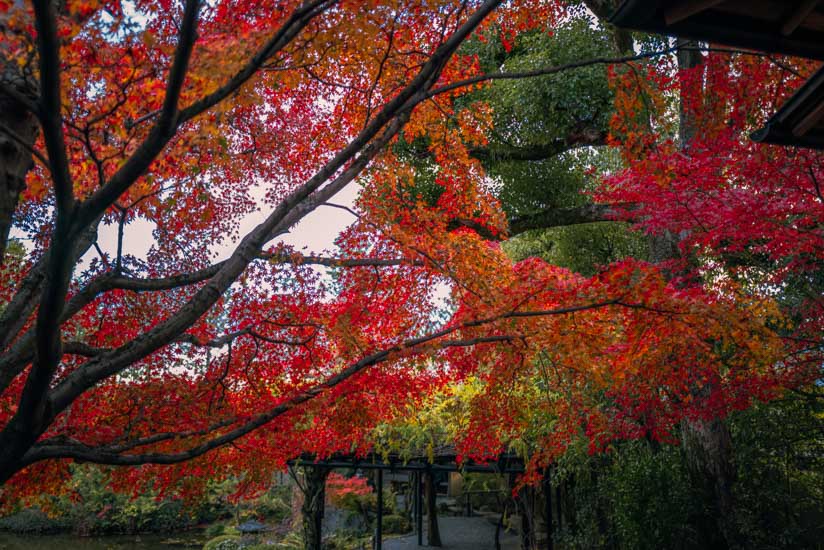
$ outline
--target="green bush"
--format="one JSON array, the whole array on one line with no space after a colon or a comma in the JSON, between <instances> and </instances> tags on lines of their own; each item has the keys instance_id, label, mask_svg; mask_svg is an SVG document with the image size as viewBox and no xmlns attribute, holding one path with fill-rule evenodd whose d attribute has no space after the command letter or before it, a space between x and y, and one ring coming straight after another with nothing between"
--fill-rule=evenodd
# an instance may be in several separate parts
<instances>
[{"instance_id":1,"label":"green bush","mask_svg":"<svg viewBox=\"0 0 824 550\"><path fill-rule=\"evenodd\" d=\"M740 510L737 519L739 530L747 534L750 546L765 550L821 548L824 535L824 387L815 384L796 393L788 392L783 399L756 406L731 416L730 423L735 445L738 478L735 491Z\"/></svg>"},{"instance_id":2,"label":"green bush","mask_svg":"<svg viewBox=\"0 0 824 550\"><path fill-rule=\"evenodd\" d=\"M679 448L667 446L654 447L644 440L616 445L609 454L590 456L585 445L573 448L560 460L553 483L563 482L562 507L564 511L564 524L557 534L556 541L565 548L572 550L598 548L614 548L625 549L696 548L697 535L690 521L696 515L696 504Z\"/></svg>"},{"instance_id":3,"label":"green bush","mask_svg":"<svg viewBox=\"0 0 824 550\"><path fill-rule=\"evenodd\" d=\"M335 532L329 539L324 541L324 548L327 550L361 550L364 548L370 548L372 540L371 536L366 536L346 531Z\"/></svg>"},{"instance_id":4,"label":"green bush","mask_svg":"<svg viewBox=\"0 0 824 550\"><path fill-rule=\"evenodd\" d=\"M106 468L89 465L73 465L72 470L72 495L56 498L54 505L56 515L69 524L74 532L84 535L97 534L113 534L149 532L168 532L177 531L191 526L195 518L185 509L182 500L171 498L158 498L157 493L149 492L133 498L129 495L115 492L109 488L109 476Z\"/></svg>"},{"instance_id":5,"label":"green bush","mask_svg":"<svg viewBox=\"0 0 824 550\"><path fill-rule=\"evenodd\" d=\"M234 514L235 506L229 502L228 495L232 494L236 490L237 484L237 480L233 479L227 479L223 480L208 480L206 487L206 492L197 504L192 507L192 515L196 522L203 523L211 523L218 520L231 518Z\"/></svg>"},{"instance_id":6,"label":"green bush","mask_svg":"<svg viewBox=\"0 0 824 550\"><path fill-rule=\"evenodd\" d=\"M28 534L51 534L67 530L69 526L67 522L61 519L55 519L51 518L38 509L24 509L18 512L0 519L0 530L10 531L15 533Z\"/></svg>"},{"instance_id":7,"label":"green bush","mask_svg":"<svg viewBox=\"0 0 824 550\"><path fill-rule=\"evenodd\" d=\"M204 535L210 539L226 534L226 527L224 524L216 523L208 526L204 532Z\"/></svg>"},{"instance_id":8,"label":"green bush","mask_svg":"<svg viewBox=\"0 0 824 550\"><path fill-rule=\"evenodd\" d=\"M204 545L203 550L239 550L243 548L241 537L234 535L221 535L210 540Z\"/></svg>"},{"instance_id":9,"label":"green bush","mask_svg":"<svg viewBox=\"0 0 824 550\"><path fill-rule=\"evenodd\" d=\"M688 476L679 449L666 446L655 452L644 441L627 444L615 457L614 461L602 480L600 489L605 501L609 503L609 510L621 548L646 549L673 548L684 547L686 542L698 540L688 521L697 511Z\"/></svg>"},{"instance_id":10,"label":"green bush","mask_svg":"<svg viewBox=\"0 0 824 550\"><path fill-rule=\"evenodd\" d=\"M291 488L284 485L276 485L264 494L252 502L251 505L257 516L262 516L274 522L279 522L291 516Z\"/></svg>"},{"instance_id":11,"label":"green bush","mask_svg":"<svg viewBox=\"0 0 824 550\"><path fill-rule=\"evenodd\" d=\"M411 531L411 522L406 517L399 515L393 514L384 517L382 522L383 528L383 532L387 534L404 534Z\"/></svg>"},{"instance_id":12,"label":"green bush","mask_svg":"<svg viewBox=\"0 0 824 550\"><path fill-rule=\"evenodd\" d=\"M289 532L280 542L275 544L275 548L282 550L303 550L305 547L300 530Z\"/></svg>"}]
</instances>

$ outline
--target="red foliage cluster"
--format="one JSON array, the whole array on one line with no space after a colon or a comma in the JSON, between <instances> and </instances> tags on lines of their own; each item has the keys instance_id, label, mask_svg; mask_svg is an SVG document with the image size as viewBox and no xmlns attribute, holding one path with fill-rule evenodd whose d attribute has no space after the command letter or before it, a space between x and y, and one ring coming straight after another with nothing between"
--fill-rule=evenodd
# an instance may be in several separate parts
<instances>
[{"instance_id":1,"label":"red foliage cluster","mask_svg":"<svg viewBox=\"0 0 824 550\"><path fill-rule=\"evenodd\" d=\"M0 419L0 473L17 473L0 493L4 504L60 488L69 458L137 467L115 471L113 486L136 492L147 486L194 495L213 477L242 475L245 491L268 485L272 470L303 453L367 452L375 425L396 420L430 392L473 378L485 381L486 392L472 403L472 419L458 445L463 455L479 458L495 455L514 437L533 440L535 471L582 436L598 451L617 438L670 438L679 420L723 415L800 378L774 328L789 325L771 299L725 280L711 288L669 281L652 265L626 260L589 279L534 259L517 263L479 234L505 236L506 220L469 148L484 142L491 113L482 103L460 110L452 103L462 89L436 90L477 74L478 60L458 54L438 57L478 11L495 3L420 0L314 2L259 2L210 2L203 5L171 132L160 128L185 10L172 2L72 2L56 19L59 35L62 129L72 205L67 209L57 176L41 163L28 173L17 224L33 243L23 256L7 255L2 274L4 356ZM713 99L690 104L702 126L687 155L659 137L663 124L639 137L631 107L631 83L617 84L616 143L623 134L630 167L608 180L600 199L636 204L628 213L649 231L685 232L684 250L723 262L745 251L781 264L764 283L776 285L822 262L820 166L815 155L750 145L741 132L783 78L750 59L711 57L704 73L681 78L712 79ZM335 257L303 255L278 240L305 215L328 201L350 173L362 175L357 220L338 237ZM80 250L87 229L112 224L128 235L137 220L151 223L153 240L145 259L103 249L90 260L68 262L64 286L36 276L64 239ZM411 193L417 175L391 152L401 127L406 141L426 136L443 191L434 206ZM562 10L555 1L510 2L483 22L508 36L539 24L549 28ZM37 58L31 12L19 10L10 18L4 51L23 60ZM57 296L54 317L14 302L36 284ZM665 95L679 80L652 72L631 76L641 90ZM122 189L117 184L147 146L162 141L157 151ZM96 211L96 215L61 234L57 221ZM242 238L240 228L259 208L268 215ZM51 154L56 135L43 133L33 149ZM304 7L319 9L293 32L288 29ZM272 53L266 48L278 28L289 38ZM232 243L230 258L215 262L216 244ZM797 324L820 328L820 310ZM439 289L448 288L451 309L445 314ZM47 365L34 346L59 354ZM350 479L339 491L363 491ZM317 264L335 269L330 277L316 269Z\"/></svg>"}]
</instances>

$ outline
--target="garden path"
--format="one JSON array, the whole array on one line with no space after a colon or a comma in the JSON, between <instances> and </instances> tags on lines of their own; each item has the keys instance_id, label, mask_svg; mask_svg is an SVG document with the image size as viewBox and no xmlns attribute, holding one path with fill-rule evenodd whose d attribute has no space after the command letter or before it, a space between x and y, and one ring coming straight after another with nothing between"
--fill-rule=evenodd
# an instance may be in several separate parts
<instances>
[{"instance_id":1,"label":"garden path","mask_svg":"<svg viewBox=\"0 0 824 550\"><path fill-rule=\"evenodd\" d=\"M447 516L438 518L439 528L443 545L442 550L494 550L495 546L494 542L495 526L485 519L480 517L455 517ZM384 538L383 545L384 550L413 550L427 546L417 546L417 536L413 534L391 539ZM500 538L502 550L517 550L519 546L519 537L512 533L502 533ZM427 537L424 536L424 544Z\"/></svg>"}]
</instances>

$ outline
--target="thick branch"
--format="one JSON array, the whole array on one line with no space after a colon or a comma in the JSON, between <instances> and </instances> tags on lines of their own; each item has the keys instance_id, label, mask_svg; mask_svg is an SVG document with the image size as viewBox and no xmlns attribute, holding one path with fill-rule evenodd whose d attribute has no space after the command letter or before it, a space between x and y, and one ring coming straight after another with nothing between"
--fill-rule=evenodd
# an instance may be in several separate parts
<instances>
[{"instance_id":1,"label":"thick branch","mask_svg":"<svg viewBox=\"0 0 824 550\"><path fill-rule=\"evenodd\" d=\"M55 3L50 0L37 0L33 2L39 58L40 80L40 100L39 113L54 186L58 216L67 214L71 209L74 202L71 179L69 174L67 153L64 139L61 96L59 42L57 36L57 29L55 9Z\"/></svg>"},{"instance_id":2,"label":"thick branch","mask_svg":"<svg viewBox=\"0 0 824 550\"><path fill-rule=\"evenodd\" d=\"M100 294L116 289L137 292L156 292L175 289L203 282L218 273L224 262L220 262L197 271L160 278L138 278L106 273L95 278L69 300L60 318L60 324L64 323L97 298ZM425 265L423 261L403 258L339 258L310 255L280 255L276 257L269 254L260 254L259 259L285 264L308 265L319 265L344 268L353 267L386 267L406 265L417 266ZM33 358L34 330L28 330L0 358L0 392L6 389L11 382ZM112 349L95 349L96 353L77 353L91 357ZM76 353L64 347L63 353ZM66 346L75 345L67 341Z\"/></svg>"},{"instance_id":3,"label":"thick branch","mask_svg":"<svg viewBox=\"0 0 824 550\"><path fill-rule=\"evenodd\" d=\"M12 347L7 348L30 318L31 314L37 306L37 301L35 297L41 290L46 279L48 258L44 257L35 264L24 278L12 300L5 307L0 318L0 349L5 350L0 356L0 392L4 391L12 381L33 358L34 329L30 329L24 334L18 338ZM75 261L84 255L97 237L96 223L86 233L77 245L74 255ZM62 318L60 324L66 321Z\"/></svg>"},{"instance_id":4,"label":"thick branch","mask_svg":"<svg viewBox=\"0 0 824 550\"><path fill-rule=\"evenodd\" d=\"M460 28L434 52L428 62L423 65L414 79L385 106L356 137L314 176L280 203L267 219L250 232L240 243L230 258L224 262L219 271L182 307L170 318L134 340L108 354L92 359L69 376L54 389L51 396L54 414L58 413L89 388L171 342L188 328L216 302L256 256L264 243L293 225L348 184L401 129L414 106L424 100L430 87L436 82L445 64L463 41L498 4L501 0L487 0ZM346 163L351 163L339 176L319 190L322 185Z\"/></svg>"},{"instance_id":5,"label":"thick branch","mask_svg":"<svg viewBox=\"0 0 824 550\"><path fill-rule=\"evenodd\" d=\"M430 336L408 340L401 344L370 355L353 364L325 381L288 399L233 430L187 450L174 453L119 454L106 447L94 448L77 442L51 443L47 441L33 446L21 460L23 466L46 459L67 458L112 465L167 464L178 463L192 459L237 440L285 413L349 379L369 367L385 361L400 352L416 346L420 346L442 336L445 331L441 331ZM499 335L458 340L446 340L440 343L441 348L473 346L488 343L498 343L512 340L510 336ZM130 448L174 438L171 434L159 434L142 439L138 445L126 445ZM446 332L454 332L455 328Z\"/></svg>"},{"instance_id":6,"label":"thick branch","mask_svg":"<svg viewBox=\"0 0 824 550\"><path fill-rule=\"evenodd\" d=\"M166 87L164 100L156 126L157 132L164 136L171 137L177 125L178 103L187 71L193 47L197 37L196 29L200 0L186 0L183 17L183 21L180 29L174 59L170 70Z\"/></svg>"},{"instance_id":7,"label":"thick branch","mask_svg":"<svg viewBox=\"0 0 824 550\"><path fill-rule=\"evenodd\" d=\"M111 465L172 464L192 459L236 440L328 390L342 383L370 367L405 353L418 353L427 350L433 342L440 349L471 346L489 343L510 342L514 337L506 335L496 335L437 341L462 329L480 327L503 319L563 315L615 305L636 308L636 304L623 304L618 299L599 302L550 310L528 311L516 311L454 325L421 337L408 339L398 344L366 356L321 383L297 394L233 430L184 451L172 453L119 454L104 447L96 448L76 443L57 444L44 442L33 446L21 460L21 467L41 460L57 458L68 458ZM156 436L166 439L166 433Z\"/></svg>"},{"instance_id":8,"label":"thick branch","mask_svg":"<svg viewBox=\"0 0 824 550\"><path fill-rule=\"evenodd\" d=\"M549 143L522 147L505 146L481 147L473 148L469 150L470 155L482 161L492 160L513 161L539 161L549 159L576 147L589 146L600 146L606 144L607 131L595 128L584 128L573 132L564 138L555 140Z\"/></svg>"},{"instance_id":9,"label":"thick branch","mask_svg":"<svg viewBox=\"0 0 824 550\"><path fill-rule=\"evenodd\" d=\"M429 98L458 89L493 80L505 80L531 78L555 74L574 69L598 65L611 65L636 61L669 54L675 52L677 48L673 47L662 50L633 55L614 57L598 57L551 67L541 68L528 71L489 73L461 80L433 89L429 93Z\"/></svg>"},{"instance_id":10,"label":"thick branch","mask_svg":"<svg viewBox=\"0 0 824 550\"><path fill-rule=\"evenodd\" d=\"M514 218L510 221L510 235L516 235L531 230L575 225L589 223L609 221L617 221L620 210L630 208L632 205L590 204L566 208L553 208L525 216Z\"/></svg>"}]
</instances>

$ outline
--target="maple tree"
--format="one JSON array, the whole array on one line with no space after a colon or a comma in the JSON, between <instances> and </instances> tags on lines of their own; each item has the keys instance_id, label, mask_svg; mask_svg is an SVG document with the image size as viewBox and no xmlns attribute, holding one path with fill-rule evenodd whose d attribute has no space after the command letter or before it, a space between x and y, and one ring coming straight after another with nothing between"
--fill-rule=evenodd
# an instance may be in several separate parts
<instances>
[{"instance_id":1,"label":"maple tree","mask_svg":"<svg viewBox=\"0 0 824 550\"><path fill-rule=\"evenodd\" d=\"M12 215L32 244L25 254L4 256L2 479L44 459L71 458L112 464L177 463L230 443L377 363L411 352L505 340L500 336L450 340L458 325L420 337L430 320L431 294L414 289L450 275L441 264L390 239L365 247L375 231L352 231L345 248L353 258L305 257L269 242L356 178L405 125L410 134L428 129L459 88L477 83L472 58L454 57L455 50L486 18L499 2L388 5L321 1L294 5L202 6L193 1L184 5L97 3L34 4L34 9L3 3L4 101L15 108L4 128L7 155L20 169L4 182L11 200L4 223L7 242ZM210 246L236 232L239 219L260 201L271 209L266 219L238 241L229 259L211 264ZM551 19L558 6L527 2L498 11L502 34ZM136 219L152 220L154 242L145 261L123 254L123 239ZM333 298L309 263L352 269ZM95 241L100 223L118 227L117 251L103 252ZM20 487L34 488L30 475L41 475L48 466L27 469L18 479ZM374 321L360 303L367 288L381 321ZM372 268L397 267L374 284ZM210 348L228 348L220 360L211 360ZM397 252L397 257L369 257L363 253ZM79 263L91 248L99 257ZM374 172L394 166L389 157ZM490 324L498 315L471 324Z\"/></svg>"},{"instance_id":2,"label":"maple tree","mask_svg":"<svg viewBox=\"0 0 824 550\"><path fill-rule=\"evenodd\" d=\"M541 201L514 204L527 212L516 220L515 228L538 229L592 222L631 221L651 237L651 256L678 285L703 285L711 292L729 292L776 297L793 323L775 329L787 337L788 356L795 356L782 366L784 381L774 387L791 387L820 378L821 322L820 284L822 207L816 168L820 156L814 152L768 147L750 142L747 137L809 73L812 64L799 59L777 59L761 54L691 44L679 49L678 63L684 54L698 59L697 67L681 71L674 56L655 62L638 62L610 68L610 84L616 94L609 141L621 149L626 169L596 158L591 171L607 175L594 194L599 203L570 207L556 204L559 194L521 194ZM692 383L692 396L705 392L717 395L715 413L680 419L681 433L656 441L676 441L702 448L687 451L688 456L697 457L697 471L717 486L718 498L728 498L734 473L725 480L717 472L730 467L729 433L723 421L732 402L714 382ZM515 253L542 253L563 261L554 248L586 232L564 228L526 237ZM527 389L536 382L527 379L512 410L525 411L531 401L543 397ZM519 168L515 177L545 177L542 167ZM587 250L578 249L572 262L579 265ZM717 521L728 527L733 524L722 511ZM549 173L562 189L567 181ZM578 188L587 190L586 179L579 177ZM614 393L603 406L615 407ZM553 415L543 415L533 422L544 423ZM528 141L519 151L533 151ZM673 342L672 353L683 354Z\"/></svg>"},{"instance_id":3,"label":"maple tree","mask_svg":"<svg viewBox=\"0 0 824 550\"><path fill-rule=\"evenodd\" d=\"M527 432L534 436L528 481L538 476L582 432L599 451L615 438L670 438L682 419L715 417L773 392L807 372L786 368L788 347L774 329L814 321L789 319L767 292L743 292L741 280L702 286L669 280L654 266L627 258L587 277L533 258L514 262L499 243L512 227L486 182L483 159L502 154L490 133L495 113L483 96L465 95L488 81L530 77L650 57L646 52L512 68L482 66L466 41L498 41L506 52L542 36L564 17L557 2L332 1L201 4L191 0L182 5L160 2L35 2L32 10L3 2L2 101L14 107L0 122L10 169L4 176L2 300L0 319L0 477L5 501L60 490L67 459L126 466L166 465L116 470L113 485L134 491L177 484L195 494L208 477L243 471L245 489L266 486L271 470L302 453L364 452L372 446L375 425L403 418L430 395L460 381L483 380L458 441L465 456L487 459ZM336 240L337 255L305 255L280 242L283 234L357 178L362 187L353 223ZM617 183L651 182L676 151L637 155L626 145L630 170L645 171L643 179L617 173L609 189L621 203L666 195ZM592 127L576 119L577 138L542 143L543 150L606 142L602 116ZM151 247L144 259L123 252L134 226L142 220L153 224ZM693 219L678 212L663 221L659 204L640 211L642 223L677 231ZM742 233L703 234L690 226L695 243L718 253L737 250L727 240ZM815 262L797 260L808 247L777 250L794 274ZM424 195L420 167L407 159L422 142L431 170ZM96 232L109 225L118 236L113 251L100 248ZM578 205L566 215L614 214L617 209ZM29 240L25 250L7 245L12 225ZM243 233L240 222L260 210L261 223ZM619 109L612 134L621 136L621 115L632 121L630 109ZM448 287L450 308L444 312L436 289ZM217 262L215 248L224 243L232 251ZM694 388L709 381L714 391L697 395Z\"/></svg>"}]
</instances>

